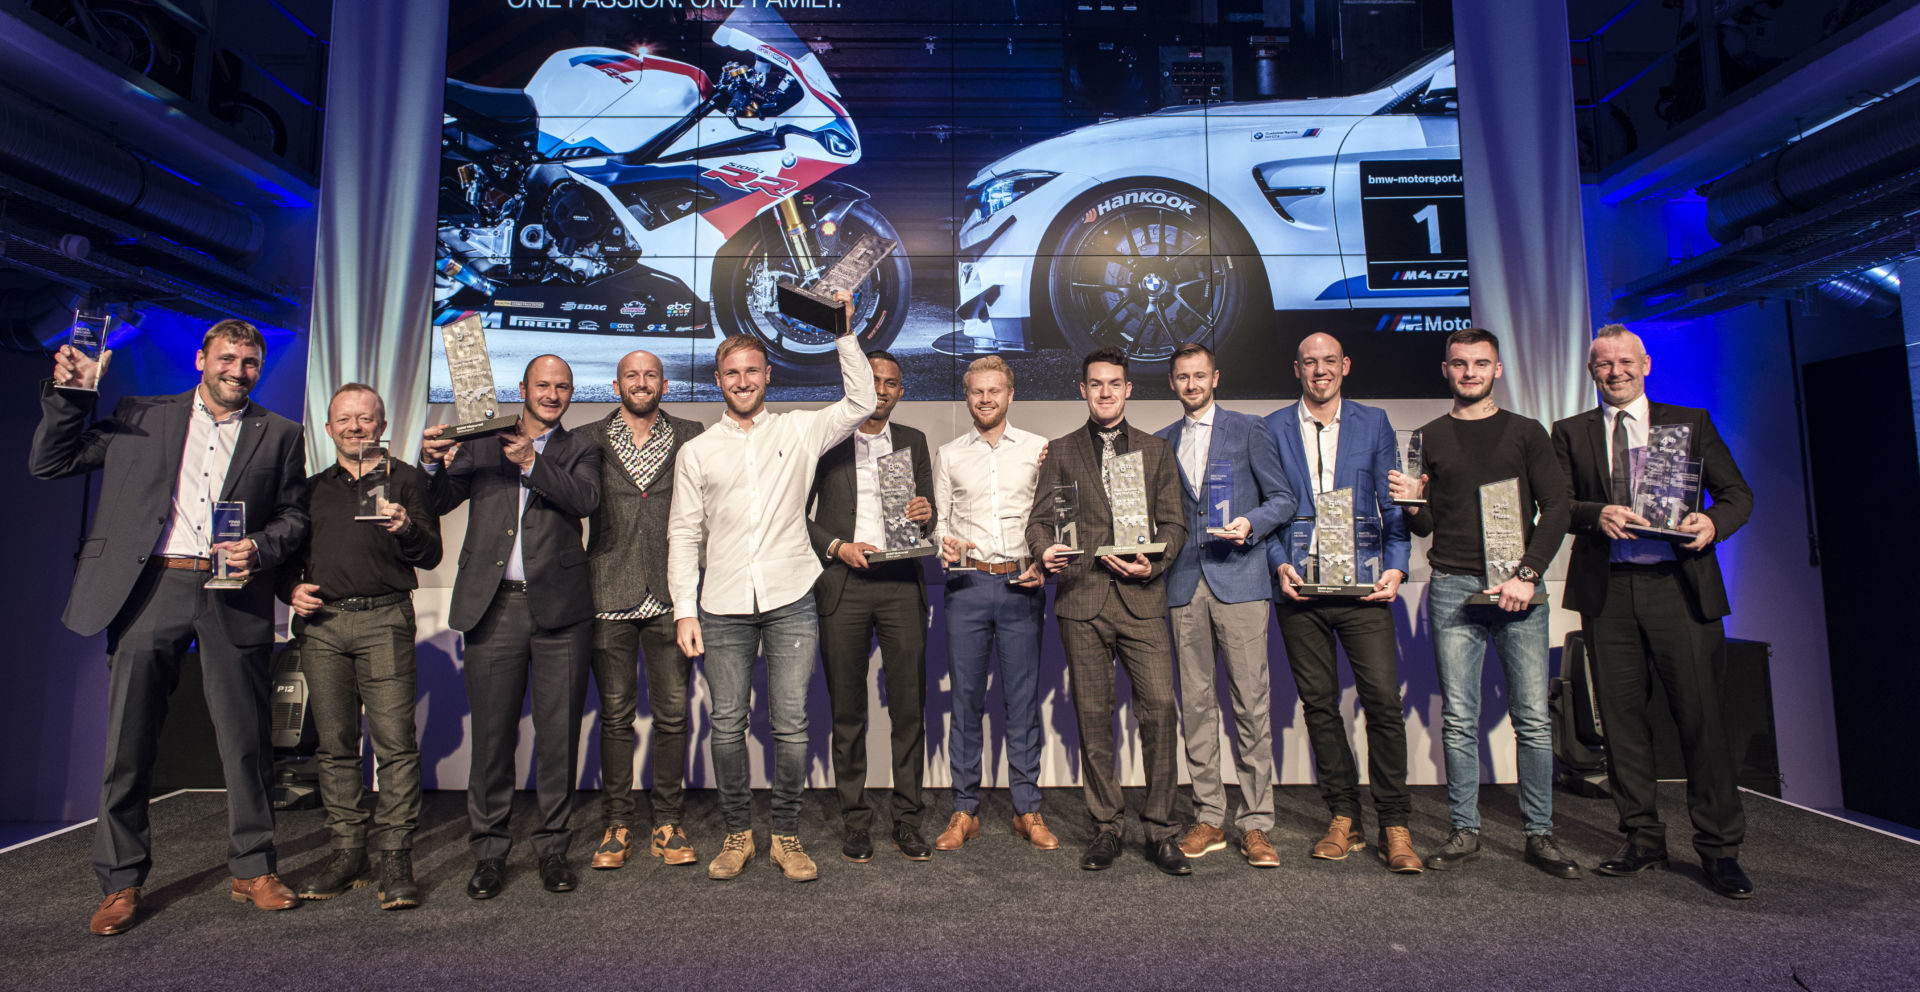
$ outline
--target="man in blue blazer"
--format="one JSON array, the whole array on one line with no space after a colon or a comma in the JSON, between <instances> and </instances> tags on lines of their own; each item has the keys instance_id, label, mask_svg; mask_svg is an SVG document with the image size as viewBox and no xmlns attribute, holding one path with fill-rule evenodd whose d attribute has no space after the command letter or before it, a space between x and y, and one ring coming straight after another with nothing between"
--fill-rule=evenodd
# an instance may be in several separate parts
<instances>
[{"instance_id":1,"label":"man in blue blazer","mask_svg":"<svg viewBox=\"0 0 1920 992\"><path fill-rule=\"evenodd\" d=\"M1253 867L1277 868L1279 859L1267 835L1273 826L1274 759L1270 723L1266 603L1272 591L1263 543L1292 517L1295 504L1272 436L1255 416L1220 409L1213 400L1220 376L1211 351L1196 342L1176 349L1170 364L1169 382L1184 409L1184 417L1156 433L1176 452L1186 526L1186 545L1168 568L1166 586L1182 693L1182 718L1197 819L1180 840L1181 851L1192 859L1226 847L1227 798L1220 767L1218 698L1215 689L1216 654L1226 667L1238 729L1236 765L1245 808L1236 820L1242 853ZM1224 500L1210 490L1211 465L1225 468L1231 489ZM1214 504L1228 503L1222 522ZM1225 535L1208 534L1209 527L1223 527Z\"/></svg>"},{"instance_id":2,"label":"man in blue blazer","mask_svg":"<svg viewBox=\"0 0 1920 992\"><path fill-rule=\"evenodd\" d=\"M1413 851L1408 823L1410 800L1406 789L1407 747L1397 667L1397 646L1391 604L1408 573L1410 545L1406 525L1388 490L1387 473L1395 467L1395 433L1383 410L1344 400L1341 391L1351 363L1336 338L1317 332L1300 343L1293 368L1302 385L1302 399L1266 418L1292 490L1299 495L1298 515L1268 545L1268 563L1274 570L1277 617L1315 753L1316 776L1332 817L1325 836L1311 849L1314 859L1341 860L1364 847L1357 768L1339 709L1340 684L1335 639L1346 651L1366 718L1369 758L1369 786L1379 821L1378 855L1393 872L1420 873L1423 860ZM1354 489L1354 516L1376 518L1383 541L1382 569L1373 594L1354 600L1315 599L1299 595L1302 578L1287 558L1293 531L1312 532L1317 494L1345 488Z\"/></svg>"}]
</instances>

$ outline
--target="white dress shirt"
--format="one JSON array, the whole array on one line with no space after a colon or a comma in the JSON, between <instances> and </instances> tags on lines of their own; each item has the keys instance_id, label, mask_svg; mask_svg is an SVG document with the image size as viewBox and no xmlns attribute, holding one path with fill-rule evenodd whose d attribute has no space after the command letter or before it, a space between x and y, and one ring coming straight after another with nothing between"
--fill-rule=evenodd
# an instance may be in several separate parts
<instances>
[{"instance_id":1,"label":"white dress shirt","mask_svg":"<svg viewBox=\"0 0 1920 992\"><path fill-rule=\"evenodd\" d=\"M526 575L522 552L525 525L520 520L524 515L530 491L527 481L532 468L531 462L521 473L514 543L507 560L503 577L507 581L525 581ZM544 450L553 432L553 427L532 440L537 459Z\"/></svg>"},{"instance_id":2,"label":"white dress shirt","mask_svg":"<svg viewBox=\"0 0 1920 992\"><path fill-rule=\"evenodd\" d=\"M187 433L173 496L169 519L155 551L159 556L211 558L212 508L223 491L241 426L244 407L217 421L203 401L200 386L194 390Z\"/></svg>"},{"instance_id":3,"label":"white dress shirt","mask_svg":"<svg viewBox=\"0 0 1920 992\"><path fill-rule=\"evenodd\" d=\"M893 452L890 421L875 435L856 430L854 434L854 456L857 498L853 542L865 543L884 550L887 545L877 463L879 458Z\"/></svg>"},{"instance_id":4,"label":"white dress shirt","mask_svg":"<svg viewBox=\"0 0 1920 992\"><path fill-rule=\"evenodd\" d=\"M1191 493L1199 500L1205 484L1208 456L1210 452L1211 434L1217 404L1211 402L1199 416L1187 415L1182 435L1178 457L1185 472Z\"/></svg>"},{"instance_id":5,"label":"white dress shirt","mask_svg":"<svg viewBox=\"0 0 1920 992\"><path fill-rule=\"evenodd\" d=\"M1305 401L1299 404L1299 426L1307 469L1312 479L1312 491L1317 494L1332 489L1335 476L1343 400L1336 400L1334 413L1323 428L1315 426L1318 422L1309 411Z\"/></svg>"},{"instance_id":6,"label":"white dress shirt","mask_svg":"<svg viewBox=\"0 0 1920 992\"><path fill-rule=\"evenodd\" d=\"M853 334L836 340L845 397L824 408L775 414L762 410L745 431L730 414L683 446L677 457L673 499L668 528L668 578L676 619L697 618L701 609L724 616L762 613L789 605L804 597L824 569L809 544L805 505L821 456L852 433L876 408L872 369Z\"/></svg>"},{"instance_id":7,"label":"white dress shirt","mask_svg":"<svg viewBox=\"0 0 1920 992\"><path fill-rule=\"evenodd\" d=\"M1015 562L1027 554L1024 532L1033 501L1046 440L1040 436L1006 424L997 443L989 444L975 428L939 448L934 471L934 492L938 521L935 543L948 536L977 546L969 555L987 563Z\"/></svg>"}]
</instances>

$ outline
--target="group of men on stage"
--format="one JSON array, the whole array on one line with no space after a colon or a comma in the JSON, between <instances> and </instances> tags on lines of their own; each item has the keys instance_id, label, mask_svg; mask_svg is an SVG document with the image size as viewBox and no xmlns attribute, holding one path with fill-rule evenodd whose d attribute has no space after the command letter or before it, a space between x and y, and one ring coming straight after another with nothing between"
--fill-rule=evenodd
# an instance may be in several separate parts
<instances>
[{"instance_id":1,"label":"group of men on stage","mask_svg":"<svg viewBox=\"0 0 1920 992\"><path fill-rule=\"evenodd\" d=\"M982 729L992 655L999 655L1014 834L1041 850L1060 846L1040 810L1040 649L1049 579L1078 722L1081 774L1094 832L1080 866L1107 869L1122 852L1124 802L1115 767L1116 663L1126 671L1140 733L1147 859L1171 875L1233 842L1250 866L1277 867L1267 617L1272 603L1307 723L1329 822L1310 857L1337 861L1365 848L1358 768L1340 713L1337 656L1344 649L1364 714L1377 856L1390 871L1455 870L1478 853L1482 662L1490 639L1506 675L1528 861L1561 878L1581 873L1552 837L1547 607L1535 591L1567 531L1576 535L1565 595L1590 637L1624 846L1597 870L1620 876L1663 865L1668 854L1654 799L1647 692L1662 682L1684 747L1695 842L1709 883L1734 898L1753 891L1737 860L1743 818L1717 702L1722 619L1729 611L1712 546L1746 522L1752 497L1705 411L1648 402L1644 344L1618 324L1597 332L1588 362L1602 405L1547 429L1493 404L1500 344L1483 329L1451 334L1443 362L1453 408L1422 427L1427 469L1416 479L1395 470L1395 435L1383 411L1343 398L1351 362L1333 336L1315 333L1297 347L1301 400L1261 419L1216 404L1221 371L1202 345L1175 351L1168 378L1185 414L1156 433L1128 422L1128 358L1103 348L1080 363L1087 423L1049 442L1010 423L1015 373L997 356L974 360L962 380L972 428L932 453L923 433L891 419L906 387L894 356L836 341L845 397L818 410L767 411L768 355L751 337L723 340L714 371L726 410L710 428L665 412L662 362L638 350L617 365L618 410L577 431L561 426L574 392L568 363L548 354L527 365L517 428L463 444L427 428L419 468L388 458L378 520L356 505L367 447L386 430L382 397L358 383L334 391L326 424L338 461L308 479L299 426L249 401L266 345L253 327L231 319L209 328L196 358L203 380L185 395L129 398L90 426L92 363L63 347L45 389L30 469L44 479L104 470L101 504L80 554L66 624L83 635L106 631L112 672L107 757L93 862L105 896L90 925L100 935L133 926L151 858L146 802L158 730L188 645L196 643L229 791L233 899L276 910L375 883L382 909L418 905L409 852L421 805L411 591L442 556L439 517L469 505L448 623L465 635L464 674L471 716L469 896L489 899L505 886L518 722L530 694L539 818L531 834L543 887L569 892L578 736L590 672L599 691L604 824L592 867L619 869L641 844L633 777L640 655L652 719L650 855L673 865L699 861L682 821L693 659L702 656L712 710L712 759L725 829L707 874L733 879L755 858L747 735L758 659L773 741L770 861L795 882L819 873L797 835L808 747L807 692L817 650L827 676L844 858L872 860L876 829L908 860L959 850L981 833ZM316 727L331 856L296 893L277 878L269 801L268 672L276 589L294 610ZM1428 613L1442 693L1451 834L1423 860L1411 838L1393 600L1409 572L1410 534L1431 537ZM948 737L954 806L943 830L926 839L923 773L927 592L919 562L872 559L886 543L880 459L908 450L917 496L904 510L947 567L944 612L954 714ZM1708 502L1684 519L1685 544L1634 536L1628 466L1653 425L1691 424ZM1313 540L1317 499L1344 488L1382 536L1382 572L1363 598L1312 598L1287 549ZM1487 590L1479 487L1518 479L1525 551L1511 580ZM1110 461L1139 452L1154 554L1081 554L1116 540ZM869 652L879 645L893 784L880 823L866 787ZM1223 786L1218 672L1225 672L1241 808ZM379 800L368 816L359 764L362 708L378 763ZM216 540L208 513L215 500L245 503L245 537ZM1077 540L1063 541L1047 496L1077 485ZM252 582L232 591L204 587L216 555ZM1175 812L1183 735L1196 822ZM1232 474L1223 527L1208 480L1224 463Z\"/></svg>"}]
</instances>

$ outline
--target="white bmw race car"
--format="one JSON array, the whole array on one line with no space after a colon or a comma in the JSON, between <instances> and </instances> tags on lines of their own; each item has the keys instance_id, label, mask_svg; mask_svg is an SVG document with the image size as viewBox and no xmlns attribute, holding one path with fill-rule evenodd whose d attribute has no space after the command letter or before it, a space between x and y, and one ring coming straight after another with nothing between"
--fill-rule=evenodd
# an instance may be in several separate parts
<instances>
[{"instance_id":1,"label":"white bmw race car","mask_svg":"<svg viewBox=\"0 0 1920 992\"><path fill-rule=\"evenodd\" d=\"M1467 301L1466 243L1453 52L1436 54L1370 92L1346 97L1240 103L1174 109L1082 127L1021 149L984 168L968 186L969 213L959 234L959 331L938 346L959 355L1033 351L1036 329L1057 329L1077 355L1112 344L1145 365L1164 361L1179 345L1195 340L1216 348L1241 325L1267 326L1272 312L1465 307Z\"/></svg>"}]
</instances>

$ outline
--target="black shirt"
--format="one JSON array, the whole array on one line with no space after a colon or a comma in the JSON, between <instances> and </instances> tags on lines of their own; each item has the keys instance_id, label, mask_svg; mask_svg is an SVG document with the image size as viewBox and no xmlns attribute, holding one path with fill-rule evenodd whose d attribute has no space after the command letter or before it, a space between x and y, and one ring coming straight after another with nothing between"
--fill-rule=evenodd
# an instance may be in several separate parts
<instances>
[{"instance_id":1,"label":"black shirt","mask_svg":"<svg viewBox=\"0 0 1920 992\"><path fill-rule=\"evenodd\" d=\"M309 478L309 508L311 534L297 581L316 584L323 602L353 597L376 597L417 588L416 568L433 569L441 562L443 550L438 521L426 498L427 478L419 468L390 458L387 499L403 504L410 523L399 535L391 534L378 522L354 520L358 507L358 488L354 479L337 463Z\"/></svg>"},{"instance_id":2,"label":"black shirt","mask_svg":"<svg viewBox=\"0 0 1920 992\"><path fill-rule=\"evenodd\" d=\"M1130 449L1128 438L1127 422L1124 417L1110 428L1104 428L1090 418L1087 422L1086 428L1093 443L1094 459L1097 465L1104 466L1104 455L1105 449L1101 439L1103 432L1118 432L1114 442L1115 455L1127 454Z\"/></svg>"},{"instance_id":3,"label":"black shirt","mask_svg":"<svg viewBox=\"0 0 1920 992\"><path fill-rule=\"evenodd\" d=\"M1538 517L1522 522L1527 547L1520 563L1543 574L1561 544L1571 522L1570 485L1561 470L1549 436L1537 421L1502 410L1485 419L1463 420L1445 414L1421 427L1429 506L1404 516L1412 534L1434 538L1427 555L1430 565L1449 573L1483 575L1485 562L1478 489L1482 484L1518 478L1521 508L1532 508Z\"/></svg>"}]
</instances>

